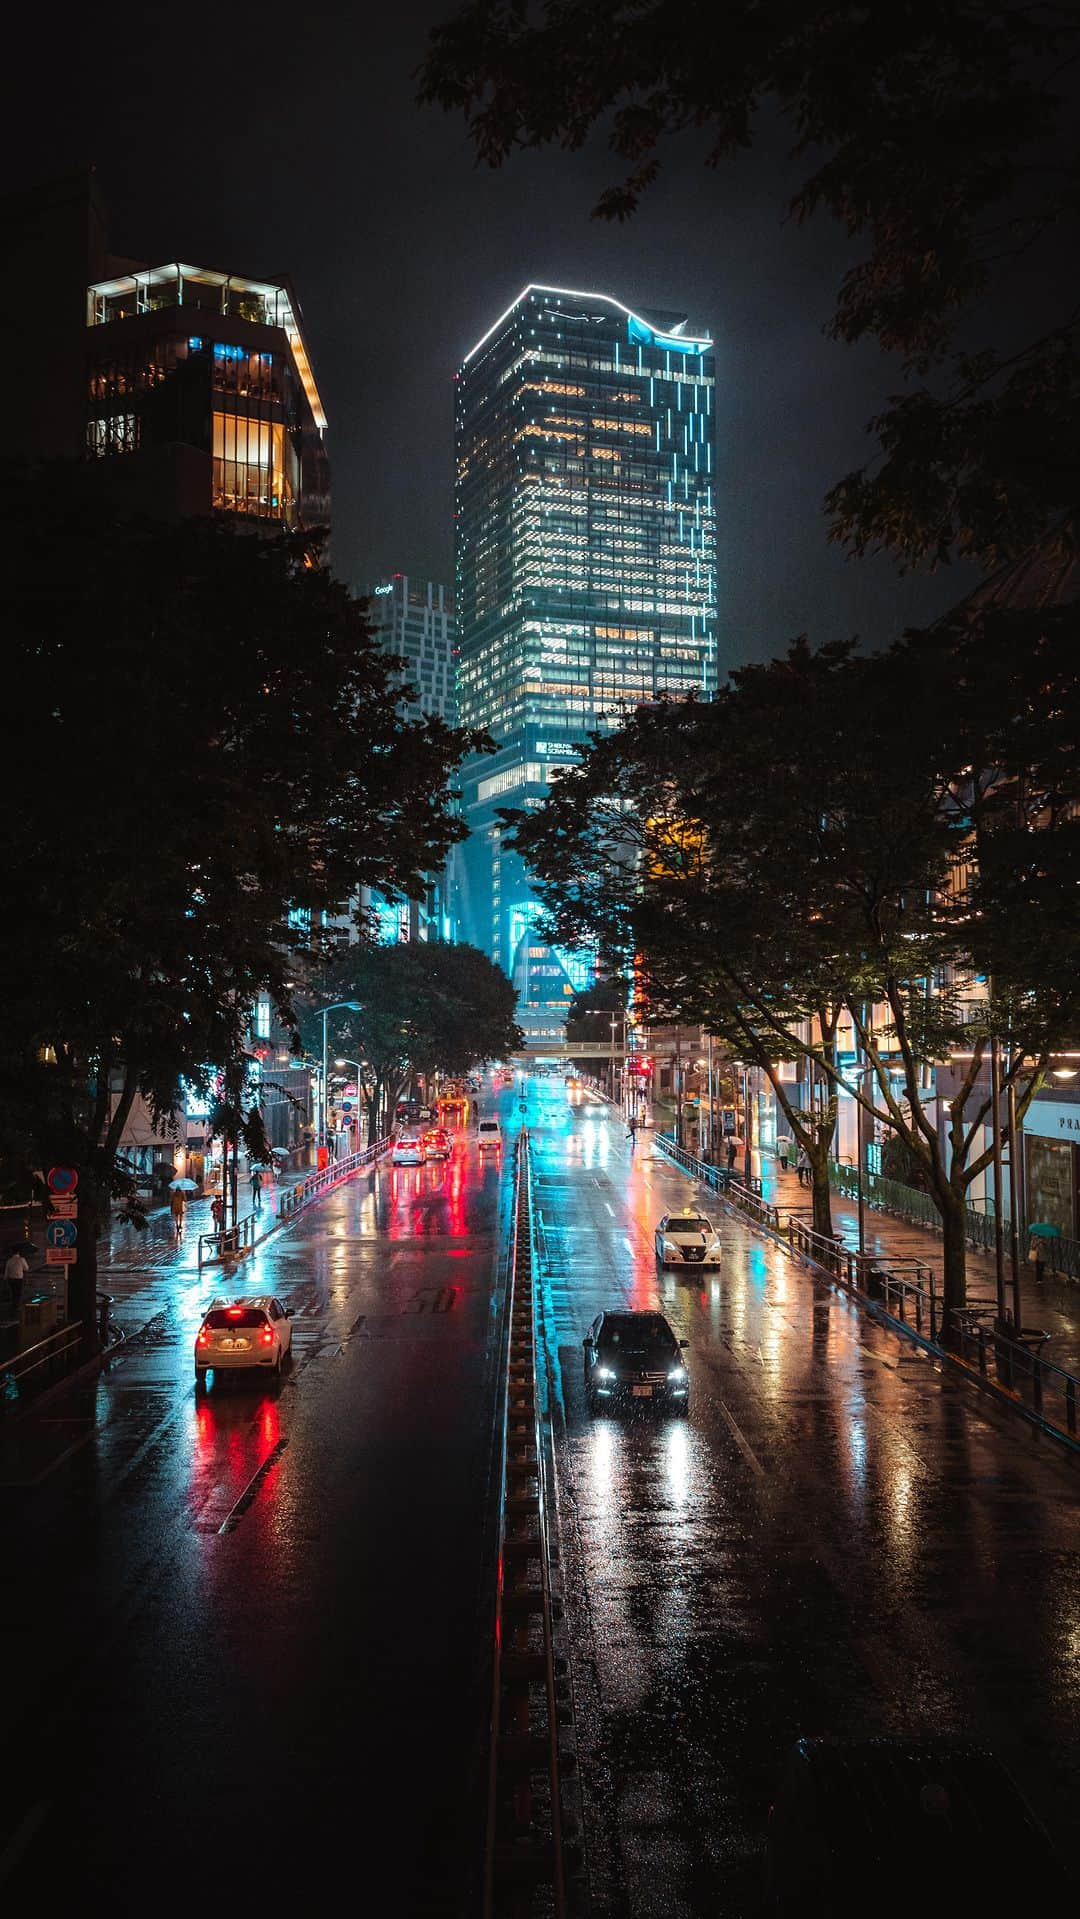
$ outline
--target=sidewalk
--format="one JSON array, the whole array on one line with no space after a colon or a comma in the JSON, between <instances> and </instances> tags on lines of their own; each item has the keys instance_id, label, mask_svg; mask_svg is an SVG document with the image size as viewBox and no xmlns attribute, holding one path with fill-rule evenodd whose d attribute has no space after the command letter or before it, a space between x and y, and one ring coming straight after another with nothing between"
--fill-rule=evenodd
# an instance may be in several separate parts
<instances>
[{"instance_id":1,"label":"sidewalk","mask_svg":"<svg viewBox=\"0 0 1080 1919\"><path fill-rule=\"evenodd\" d=\"M212 1193L191 1196L185 1208L184 1235L178 1244L168 1202L149 1207L146 1228L140 1231L115 1219L98 1244L98 1288L113 1297L112 1318L128 1335L138 1330L169 1302L161 1281L180 1278L198 1280L198 1235L214 1230L211 1213ZM276 1223L281 1195L308 1176L311 1167L282 1173L265 1173L258 1215L264 1233ZM31 1259L25 1290L27 1295L53 1290L61 1271L45 1265L43 1222L34 1220L29 1235L39 1249L37 1259ZM251 1210L247 1181L241 1178L240 1213ZM204 1277L221 1273L221 1267L204 1267ZM21 1345L32 1343L38 1334L30 1332Z\"/></svg>"},{"instance_id":2,"label":"sidewalk","mask_svg":"<svg viewBox=\"0 0 1080 1919\"><path fill-rule=\"evenodd\" d=\"M1073 1373L1080 1373L1080 1288L1048 1271L1042 1282L1036 1282L1034 1262L1024 1262L1021 1267L1021 1300L1025 1327L1039 1327L1052 1335L1043 1357ZM867 1207L864 1216L866 1250L884 1256L915 1258L932 1268L940 1281L942 1266L942 1238L931 1229ZM810 1189L800 1186L796 1172L784 1170L774 1158L754 1154L755 1170L761 1173L763 1196L771 1202L809 1212L811 1201ZM994 1256L967 1248L967 1297L970 1304L996 1307L996 1273ZM832 1199L833 1227L848 1248L858 1246L858 1202L834 1193ZM1006 1283L1011 1307L1011 1268L1006 1241Z\"/></svg>"}]
</instances>

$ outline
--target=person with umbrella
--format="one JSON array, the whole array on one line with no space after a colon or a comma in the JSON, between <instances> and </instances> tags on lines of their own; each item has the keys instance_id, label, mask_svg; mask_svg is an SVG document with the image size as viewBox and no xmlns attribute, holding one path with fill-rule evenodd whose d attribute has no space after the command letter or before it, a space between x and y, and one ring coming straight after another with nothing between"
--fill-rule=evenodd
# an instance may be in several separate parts
<instances>
[{"instance_id":1,"label":"person with umbrella","mask_svg":"<svg viewBox=\"0 0 1080 1919\"><path fill-rule=\"evenodd\" d=\"M255 1210L261 1209L262 1169L257 1163L251 1170L250 1183L252 1205Z\"/></svg>"},{"instance_id":2,"label":"person with umbrella","mask_svg":"<svg viewBox=\"0 0 1080 1919\"><path fill-rule=\"evenodd\" d=\"M170 1184L170 1209L174 1225L177 1242L182 1238L187 1191L196 1191L196 1182L186 1178L176 1178Z\"/></svg>"}]
</instances>

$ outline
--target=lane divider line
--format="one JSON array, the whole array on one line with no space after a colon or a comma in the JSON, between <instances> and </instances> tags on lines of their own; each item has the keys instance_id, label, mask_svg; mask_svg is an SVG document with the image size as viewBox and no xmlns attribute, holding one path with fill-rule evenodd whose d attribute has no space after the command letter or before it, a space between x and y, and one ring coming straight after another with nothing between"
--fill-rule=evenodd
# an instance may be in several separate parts
<instances>
[{"instance_id":1,"label":"lane divider line","mask_svg":"<svg viewBox=\"0 0 1080 1919\"><path fill-rule=\"evenodd\" d=\"M281 1438L275 1445L254 1474L217 1531L220 1537L234 1530L250 1507L267 1475L280 1458L289 1443L288 1438Z\"/></svg>"},{"instance_id":2,"label":"lane divider line","mask_svg":"<svg viewBox=\"0 0 1080 1919\"><path fill-rule=\"evenodd\" d=\"M721 1398L718 1402L722 1414L742 1454L755 1474L762 1477L766 1476L766 1469L754 1451L734 1416L725 1402Z\"/></svg>"}]
</instances>

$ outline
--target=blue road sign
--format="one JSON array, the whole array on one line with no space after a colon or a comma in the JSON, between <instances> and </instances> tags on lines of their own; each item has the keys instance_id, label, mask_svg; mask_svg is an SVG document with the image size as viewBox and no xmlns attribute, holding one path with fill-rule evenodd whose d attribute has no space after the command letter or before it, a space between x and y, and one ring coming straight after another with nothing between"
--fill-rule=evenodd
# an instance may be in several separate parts
<instances>
[{"instance_id":1,"label":"blue road sign","mask_svg":"<svg viewBox=\"0 0 1080 1919\"><path fill-rule=\"evenodd\" d=\"M46 1226L46 1242L49 1247L72 1247L77 1244L78 1232L77 1223L72 1220L62 1219L49 1221Z\"/></svg>"}]
</instances>

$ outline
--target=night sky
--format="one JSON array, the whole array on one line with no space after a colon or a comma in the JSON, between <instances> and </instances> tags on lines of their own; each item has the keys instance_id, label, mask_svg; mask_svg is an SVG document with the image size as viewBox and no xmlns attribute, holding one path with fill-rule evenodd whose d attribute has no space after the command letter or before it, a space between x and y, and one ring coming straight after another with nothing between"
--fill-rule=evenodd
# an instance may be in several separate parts
<instances>
[{"instance_id":1,"label":"night sky","mask_svg":"<svg viewBox=\"0 0 1080 1919\"><path fill-rule=\"evenodd\" d=\"M56 49L57 15L40 9L23 66L26 85L9 132L8 184L16 189L93 162L111 212L114 249L150 261L176 258L258 276L287 271L296 285L330 426L336 571L357 587L390 570L451 580L453 372L466 352L529 280L609 293L631 305L682 308L717 339L719 626L723 665L770 656L802 630L816 643L852 633L875 645L959 599L976 576L964 570L903 578L890 560L852 561L826 546L821 500L827 485L866 456L865 420L900 383L896 365L875 352L834 345L822 336L846 257L844 241L825 219L799 231L785 213L792 185L779 133L717 174L706 171L692 142L678 149L634 222L620 228L591 220L590 205L619 170L600 141L585 154L524 153L499 174L476 168L462 122L413 104L428 26L453 11L453 0L411 0L345 21L319 9L98 11Z\"/></svg>"}]
</instances>

